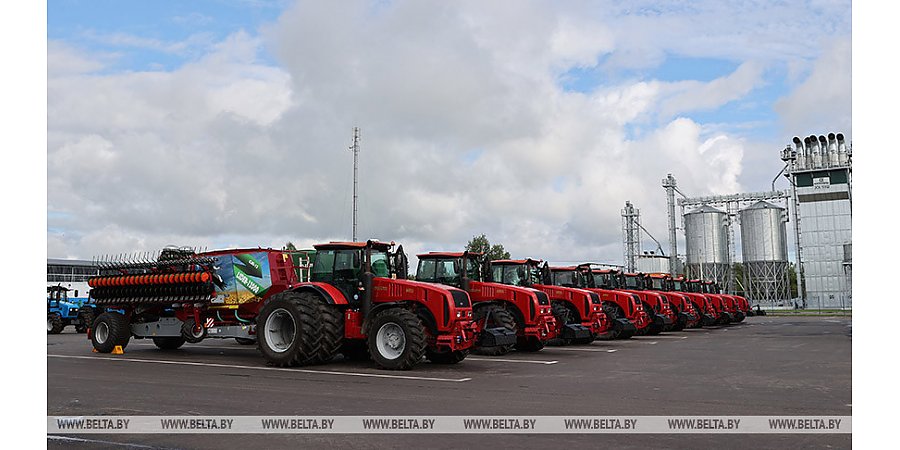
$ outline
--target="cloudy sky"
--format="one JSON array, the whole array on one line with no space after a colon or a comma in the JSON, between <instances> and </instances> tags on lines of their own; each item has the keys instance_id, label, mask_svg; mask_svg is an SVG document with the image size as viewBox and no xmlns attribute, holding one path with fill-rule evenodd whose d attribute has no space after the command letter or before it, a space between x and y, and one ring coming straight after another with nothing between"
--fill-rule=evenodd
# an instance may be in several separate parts
<instances>
[{"instance_id":1,"label":"cloudy sky","mask_svg":"<svg viewBox=\"0 0 900 450\"><path fill-rule=\"evenodd\" d=\"M401 241L409 252L460 249L474 235L483 233L518 257L531 256L558 261L622 262L621 210L627 199L641 209L643 225L666 245L666 211L661 179L672 172L682 192L694 196L768 190L781 165L779 152L793 136L842 132L851 140L851 10L849 1L452 1L326 1L200 0L191 2L50 0L47 6L47 256L88 259L99 254L157 250L167 244L211 247L305 245L350 237L352 210L352 127L361 127L359 237Z\"/></svg>"}]
</instances>

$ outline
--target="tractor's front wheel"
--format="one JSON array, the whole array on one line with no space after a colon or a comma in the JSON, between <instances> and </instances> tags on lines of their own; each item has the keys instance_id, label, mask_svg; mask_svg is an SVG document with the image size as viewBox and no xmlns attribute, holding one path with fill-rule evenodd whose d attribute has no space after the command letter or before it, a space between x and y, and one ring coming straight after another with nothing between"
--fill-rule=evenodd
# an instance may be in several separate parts
<instances>
[{"instance_id":1,"label":"tractor's front wheel","mask_svg":"<svg viewBox=\"0 0 900 450\"><path fill-rule=\"evenodd\" d=\"M517 327L515 317L506 309L496 305L490 305L475 310L473 316L473 320L478 323L483 325L483 329L494 328L504 328L516 334ZM513 345L503 345L505 346L479 347L475 349L476 354L491 356L500 356L508 353L513 347Z\"/></svg>"},{"instance_id":2,"label":"tractor's front wheel","mask_svg":"<svg viewBox=\"0 0 900 450\"><path fill-rule=\"evenodd\" d=\"M408 310L401 308L391 308L380 312L374 317L369 326L367 331L369 353L374 361L382 368L394 370L407 370L419 363L425 354L427 344L424 325L417 315Z\"/></svg>"},{"instance_id":3,"label":"tractor's front wheel","mask_svg":"<svg viewBox=\"0 0 900 450\"><path fill-rule=\"evenodd\" d=\"M131 337L131 332L130 325L127 319L122 313L112 312L105 312L96 317L92 325L91 339L93 347L100 353L109 353L113 351L116 346L121 346L123 350L127 345Z\"/></svg>"},{"instance_id":4,"label":"tractor's front wheel","mask_svg":"<svg viewBox=\"0 0 900 450\"><path fill-rule=\"evenodd\" d=\"M575 323L581 323L576 320L572 311L562 301L552 301L551 309L557 323L558 331L558 335L561 336L566 324ZM558 337L548 342L552 345L569 345L573 343L573 339Z\"/></svg>"},{"instance_id":5,"label":"tractor's front wheel","mask_svg":"<svg viewBox=\"0 0 900 450\"><path fill-rule=\"evenodd\" d=\"M48 313L47 320L47 334L57 334L61 333L65 326L65 324L60 314L56 313Z\"/></svg>"}]
</instances>

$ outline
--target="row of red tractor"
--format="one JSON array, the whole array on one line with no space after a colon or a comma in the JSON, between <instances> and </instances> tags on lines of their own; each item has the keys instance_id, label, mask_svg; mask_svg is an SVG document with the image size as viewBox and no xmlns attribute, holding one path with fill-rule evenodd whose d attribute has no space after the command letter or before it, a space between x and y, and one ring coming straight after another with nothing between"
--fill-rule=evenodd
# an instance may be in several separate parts
<instances>
[{"instance_id":1,"label":"row of red tractor","mask_svg":"<svg viewBox=\"0 0 900 450\"><path fill-rule=\"evenodd\" d=\"M633 336L740 322L753 313L745 297L721 294L713 282L670 277L666 274L638 274L587 264L557 268L535 259L490 261L473 252L435 252L420 254L415 280L408 279L406 254L392 243L372 241L318 244L312 262L300 271L295 252L269 249L238 249L196 253L188 249L166 248L155 261L137 261L102 265L100 275L89 281L92 299L103 309L87 332L96 352L106 353L125 348L132 338L151 339L160 349L171 350L209 338L232 338L243 344L256 346L269 363L281 367L324 363L339 355L349 359L370 359L384 369L409 369L425 359L436 364L460 363L470 352L499 356L513 350L536 353L547 345L587 345L597 339L627 339Z\"/></svg>"}]
</instances>

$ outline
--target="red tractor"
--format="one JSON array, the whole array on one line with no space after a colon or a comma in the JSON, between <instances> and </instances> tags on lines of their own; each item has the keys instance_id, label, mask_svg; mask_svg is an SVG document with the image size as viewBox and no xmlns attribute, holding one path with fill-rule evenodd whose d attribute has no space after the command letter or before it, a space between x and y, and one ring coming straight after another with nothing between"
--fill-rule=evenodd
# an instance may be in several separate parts
<instances>
[{"instance_id":1,"label":"red tractor","mask_svg":"<svg viewBox=\"0 0 900 450\"><path fill-rule=\"evenodd\" d=\"M630 294L596 287L593 281L593 275L589 264L583 264L578 266L560 267L551 267L553 285L583 289L597 294L600 298L604 311L611 322L612 327L606 335L606 339L626 339L632 337L637 331L636 323L649 323L639 304ZM633 322L626 311L636 318Z\"/></svg>"},{"instance_id":2,"label":"red tractor","mask_svg":"<svg viewBox=\"0 0 900 450\"><path fill-rule=\"evenodd\" d=\"M485 334L483 339L477 342L475 348L481 353L492 355L504 354L514 346L517 350L533 352L541 350L549 340L556 338L558 330L556 320L553 315L549 298L543 291L528 287L514 286L486 281L483 269L485 265L483 255L475 252L431 252L418 255L419 261L416 276L417 281L443 284L460 288L468 292L473 305L473 315L475 322L485 329L500 328L513 337L509 345L495 345L500 338L495 334ZM490 347L482 347L483 340L489 338Z\"/></svg>"},{"instance_id":3,"label":"red tractor","mask_svg":"<svg viewBox=\"0 0 900 450\"><path fill-rule=\"evenodd\" d=\"M704 283L707 284L709 290L722 296L725 301L725 309L734 317L733 322L738 323L742 322L746 316L740 307L739 301L737 296L723 293L721 288L718 283L708 281Z\"/></svg>"},{"instance_id":4,"label":"red tractor","mask_svg":"<svg viewBox=\"0 0 900 450\"><path fill-rule=\"evenodd\" d=\"M91 279L91 297L108 311L97 316L88 335L98 352L110 353L116 345L124 348L132 336L152 339L159 349L168 350L209 338L235 338L242 343L255 343L269 364L285 367L326 362L339 352L348 357L371 357L382 369L410 369L425 357L439 363L461 362L478 337L479 328L473 321L469 295L460 289L406 280L406 257L401 247L392 252L393 243L369 242L335 242L317 245L309 281L301 282L290 252L270 249L242 249L195 253L189 249L165 249L156 261L101 264L99 277Z\"/></svg>"},{"instance_id":5,"label":"red tractor","mask_svg":"<svg viewBox=\"0 0 900 450\"><path fill-rule=\"evenodd\" d=\"M686 328L694 327L700 320L700 315L694 307L692 302L684 295L674 290L672 278L669 274L660 273L646 274L646 285L647 289L658 292L666 298L676 318L675 324L672 329L676 331L680 331Z\"/></svg>"},{"instance_id":6,"label":"red tractor","mask_svg":"<svg viewBox=\"0 0 900 450\"><path fill-rule=\"evenodd\" d=\"M700 318L691 328L714 325L716 321L716 314L711 302L706 296L701 293L690 291L688 283L683 277L676 277L671 280L673 290L686 296L692 304L693 308L698 314Z\"/></svg>"},{"instance_id":7,"label":"red tractor","mask_svg":"<svg viewBox=\"0 0 900 450\"><path fill-rule=\"evenodd\" d=\"M730 323L734 320L733 315L727 311L725 299L720 295L713 292L709 284L703 280L696 279L688 281L689 288L693 292L701 293L707 297L712 305L712 309L716 318L715 323L717 325L722 325Z\"/></svg>"},{"instance_id":8,"label":"red tractor","mask_svg":"<svg viewBox=\"0 0 900 450\"><path fill-rule=\"evenodd\" d=\"M538 260L527 259L523 260L497 260L488 262L490 280L496 283L534 288L543 292L550 298L551 310L557 322L557 339L564 344L588 344L610 330L610 323L602 308L599 295L585 290L559 286L554 286L548 264Z\"/></svg>"},{"instance_id":9,"label":"red tractor","mask_svg":"<svg viewBox=\"0 0 900 450\"><path fill-rule=\"evenodd\" d=\"M588 262L577 267L583 273L590 289L599 294L605 306L614 308L616 317L620 318L624 317L628 319L635 328L634 334L640 335L647 334L648 329L652 322L650 315L645 309L640 296L636 294L620 290L618 271L613 269L595 268ZM626 333L617 337L627 338L632 336Z\"/></svg>"},{"instance_id":10,"label":"red tractor","mask_svg":"<svg viewBox=\"0 0 900 450\"><path fill-rule=\"evenodd\" d=\"M650 326L646 330L646 334L651 335L656 335L663 331L668 331L672 329L676 320L675 314L671 309L666 299L658 293L647 290L646 283L643 274L637 273L625 273L621 271L616 271L618 289L628 293L637 294L640 298L644 309L649 315L651 322Z\"/></svg>"}]
</instances>

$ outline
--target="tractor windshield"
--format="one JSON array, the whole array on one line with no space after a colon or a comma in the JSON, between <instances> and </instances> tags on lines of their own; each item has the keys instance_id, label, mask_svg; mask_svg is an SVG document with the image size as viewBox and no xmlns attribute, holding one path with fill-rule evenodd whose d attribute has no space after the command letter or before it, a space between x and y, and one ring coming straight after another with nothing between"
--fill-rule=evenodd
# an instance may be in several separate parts
<instances>
[{"instance_id":1,"label":"tractor windshield","mask_svg":"<svg viewBox=\"0 0 900 450\"><path fill-rule=\"evenodd\" d=\"M610 289L615 288L615 281L611 274L607 273L593 273L593 278L594 286L599 288Z\"/></svg>"},{"instance_id":2,"label":"tractor windshield","mask_svg":"<svg viewBox=\"0 0 900 450\"><path fill-rule=\"evenodd\" d=\"M558 286L573 287L577 287L576 276L576 271L554 271L553 274L553 279L554 285Z\"/></svg>"},{"instance_id":3,"label":"tractor windshield","mask_svg":"<svg viewBox=\"0 0 900 450\"><path fill-rule=\"evenodd\" d=\"M450 285L459 285L460 281L457 260L452 258L445 259L429 258L420 260L416 276L416 279L420 281L433 282Z\"/></svg>"},{"instance_id":4,"label":"tractor windshield","mask_svg":"<svg viewBox=\"0 0 900 450\"><path fill-rule=\"evenodd\" d=\"M665 280L660 278L651 278L649 281L650 285L649 288L653 290L657 290L661 291L665 290Z\"/></svg>"},{"instance_id":5,"label":"tractor windshield","mask_svg":"<svg viewBox=\"0 0 900 450\"><path fill-rule=\"evenodd\" d=\"M466 269L467 277L472 280L481 281L480 261L475 256L469 256L466 261Z\"/></svg>"},{"instance_id":6,"label":"tractor windshield","mask_svg":"<svg viewBox=\"0 0 900 450\"><path fill-rule=\"evenodd\" d=\"M687 291L686 290L683 282L678 280L673 280L672 282L672 286L674 291L683 292Z\"/></svg>"},{"instance_id":7,"label":"tractor windshield","mask_svg":"<svg viewBox=\"0 0 900 450\"><path fill-rule=\"evenodd\" d=\"M494 282L520 286L527 285L527 276L525 268L525 265L518 264L514 265L508 264L503 265L494 265L492 268L492 273Z\"/></svg>"},{"instance_id":8,"label":"tractor windshield","mask_svg":"<svg viewBox=\"0 0 900 450\"><path fill-rule=\"evenodd\" d=\"M641 289L642 287L639 278L635 276L625 276L624 284L625 288L630 289Z\"/></svg>"},{"instance_id":9,"label":"tractor windshield","mask_svg":"<svg viewBox=\"0 0 900 450\"><path fill-rule=\"evenodd\" d=\"M372 273L377 277L389 278L391 275L389 254L386 252L372 249L371 252Z\"/></svg>"}]
</instances>

